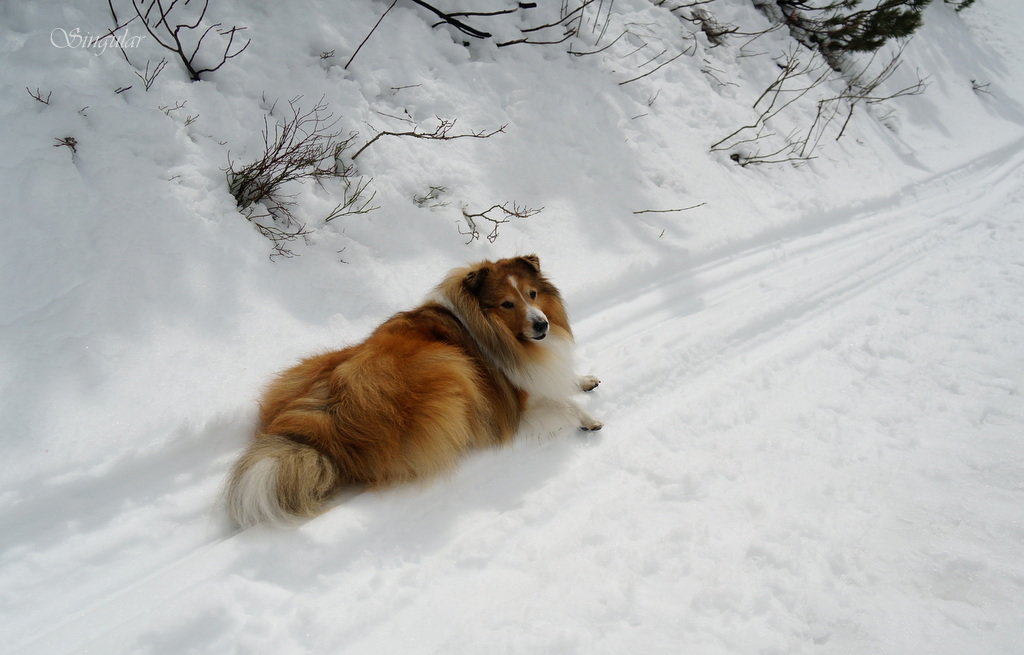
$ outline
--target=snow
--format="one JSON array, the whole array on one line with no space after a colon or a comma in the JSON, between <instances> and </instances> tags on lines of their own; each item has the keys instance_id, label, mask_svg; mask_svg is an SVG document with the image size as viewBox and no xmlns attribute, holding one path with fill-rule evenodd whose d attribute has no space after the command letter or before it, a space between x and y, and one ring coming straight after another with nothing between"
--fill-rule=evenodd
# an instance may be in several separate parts
<instances>
[{"instance_id":1,"label":"snow","mask_svg":"<svg viewBox=\"0 0 1024 655\"><path fill-rule=\"evenodd\" d=\"M344 64L389 3L211 2L212 20L246 27L249 49L197 84L172 60L148 93L119 52L54 47L55 28L99 35L110 28L106 8L45 1L0 7L0 189L7 201L0 252L0 454L0 644L10 653L930 653L1016 653L1024 641L1024 402L1024 51L1018 46L1024 11L1015 3L980 0L963 12L932 2L890 91L927 76L926 93L858 109L842 140L826 137L809 163L740 167L708 146L757 117L751 105L778 72L769 59L794 47L781 31L712 48L691 24L645 0L612 2L604 41L590 23L572 43L578 52L599 48L628 26L633 32L604 53L570 58L566 47L468 45L411 3L398 3L345 71ZM307 354L357 341L389 314L417 303L449 268L480 258L534 252L567 298L584 369L603 380L585 405L606 427L595 435L533 422L509 448L471 454L445 479L379 491L347 491L327 513L292 530L230 527L219 501L226 472L253 430L258 394L274 373ZM343 192L339 182L293 185L296 213L313 231L291 259L269 259L270 244L237 212L223 170L259 154L264 114L298 96L308 104L323 96L344 129L363 143L377 130L432 129L441 116L467 131L507 129L492 138L442 142L383 137L357 160L381 210L321 223ZM497 240L466 242L461 206L478 211L508 201L544 211L501 226ZM745 0L717 0L708 10L751 31L768 24ZM807 126L816 109L799 102L770 127L780 135ZM161 56L146 39L130 57L140 68ZM515 38L519 19L495 22L496 35ZM532 22L557 18L559 3L543 3ZM690 52L650 75L621 86L681 50ZM445 187L431 207L413 201L433 187ZM49 106L33 100L24 88L52 93ZM74 136L77 153L54 142Z\"/></svg>"}]
</instances>

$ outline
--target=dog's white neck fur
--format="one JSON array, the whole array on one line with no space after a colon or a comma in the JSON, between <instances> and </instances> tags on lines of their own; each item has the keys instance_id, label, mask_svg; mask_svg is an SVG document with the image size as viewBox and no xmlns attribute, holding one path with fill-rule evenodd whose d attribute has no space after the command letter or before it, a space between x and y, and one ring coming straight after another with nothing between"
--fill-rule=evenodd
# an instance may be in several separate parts
<instances>
[{"instance_id":1,"label":"dog's white neck fur","mask_svg":"<svg viewBox=\"0 0 1024 655\"><path fill-rule=\"evenodd\" d=\"M512 383L530 394L557 400L567 399L578 391L578 382L574 370L574 343L570 338L553 329L543 341L534 342L536 347L544 351L542 356L530 360L521 369L505 372Z\"/></svg>"},{"instance_id":2,"label":"dog's white neck fur","mask_svg":"<svg viewBox=\"0 0 1024 655\"><path fill-rule=\"evenodd\" d=\"M525 391L529 394L557 400L567 399L578 391L578 380L574 370L574 351L575 345L570 336L553 325L548 335L543 341L533 341L534 347L541 349L540 355L516 367L509 367L501 362L491 353L486 353L492 362L504 372L513 385ZM439 290L435 290L427 296L427 301L438 303L450 311L466 326L467 322L447 296Z\"/></svg>"}]
</instances>

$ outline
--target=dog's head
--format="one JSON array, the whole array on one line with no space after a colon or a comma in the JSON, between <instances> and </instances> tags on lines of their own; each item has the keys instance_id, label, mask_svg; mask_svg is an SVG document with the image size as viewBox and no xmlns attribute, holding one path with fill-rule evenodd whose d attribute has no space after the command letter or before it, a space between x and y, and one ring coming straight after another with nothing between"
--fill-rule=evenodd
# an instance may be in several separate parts
<instances>
[{"instance_id":1,"label":"dog's head","mask_svg":"<svg viewBox=\"0 0 1024 655\"><path fill-rule=\"evenodd\" d=\"M540 341L547 337L552 329L565 331L565 336L571 336L559 292L541 273L539 258L535 254L489 262L483 262L470 269L461 280L465 291L475 299L484 315L492 322L502 325L521 342Z\"/></svg>"}]
</instances>

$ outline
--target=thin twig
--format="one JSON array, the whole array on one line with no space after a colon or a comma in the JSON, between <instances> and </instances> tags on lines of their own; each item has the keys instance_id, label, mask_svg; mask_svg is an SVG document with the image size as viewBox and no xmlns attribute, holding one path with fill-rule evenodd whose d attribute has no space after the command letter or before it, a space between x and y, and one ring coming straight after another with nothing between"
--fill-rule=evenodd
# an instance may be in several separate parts
<instances>
[{"instance_id":1,"label":"thin twig","mask_svg":"<svg viewBox=\"0 0 1024 655\"><path fill-rule=\"evenodd\" d=\"M659 70L663 67L671 63L685 54L685 52L681 52L664 62L650 71L641 75L619 83L620 86L633 82L650 75Z\"/></svg>"},{"instance_id":2,"label":"thin twig","mask_svg":"<svg viewBox=\"0 0 1024 655\"><path fill-rule=\"evenodd\" d=\"M613 40L605 46L596 50L588 51L575 51L570 47L568 54L579 57L582 56L600 53L610 48L629 32L627 31L623 31Z\"/></svg>"},{"instance_id":3,"label":"thin twig","mask_svg":"<svg viewBox=\"0 0 1024 655\"><path fill-rule=\"evenodd\" d=\"M145 71L143 74L135 70L135 75L141 79L144 85L144 88L147 92L155 82L156 77L161 73L168 63L166 58L162 58L160 62L157 64L152 73L150 73L150 62L147 60Z\"/></svg>"},{"instance_id":4,"label":"thin twig","mask_svg":"<svg viewBox=\"0 0 1024 655\"><path fill-rule=\"evenodd\" d=\"M631 212L635 215L649 213L671 213L691 210L706 205L706 202L702 202L692 206L674 209L654 210L652 209L635 211Z\"/></svg>"},{"instance_id":5,"label":"thin twig","mask_svg":"<svg viewBox=\"0 0 1024 655\"><path fill-rule=\"evenodd\" d=\"M52 95L52 91L49 91L45 99L42 97L40 89L37 87L36 91L32 92L29 87L25 87L27 93L34 99L39 102L45 105L50 105L50 99Z\"/></svg>"},{"instance_id":6,"label":"thin twig","mask_svg":"<svg viewBox=\"0 0 1024 655\"><path fill-rule=\"evenodd\" d=\"M349 66L363 46L381 23L386 15L392 10L397 3L398 0L394 0L382 14L373 27L359 45L344 66L344 69L347 70Z\"/></svg>"}]
</instances>

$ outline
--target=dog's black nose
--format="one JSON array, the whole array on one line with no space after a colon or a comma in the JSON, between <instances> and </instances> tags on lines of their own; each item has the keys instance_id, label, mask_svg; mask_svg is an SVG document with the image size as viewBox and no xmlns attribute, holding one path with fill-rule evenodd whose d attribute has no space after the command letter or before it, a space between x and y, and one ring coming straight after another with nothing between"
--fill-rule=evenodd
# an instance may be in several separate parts
<instances>
[{"instance_id":1,"label":"dog's black nose","mask_svg":"<svg viewBox=\"0 0 1024 655\"><path fill-rule=\"evenodd\" d=\"M538 335L545 335L548 329L549 323L545 320L538 320L533 322L534 333Z\"/></svg>"}]
</instances>

